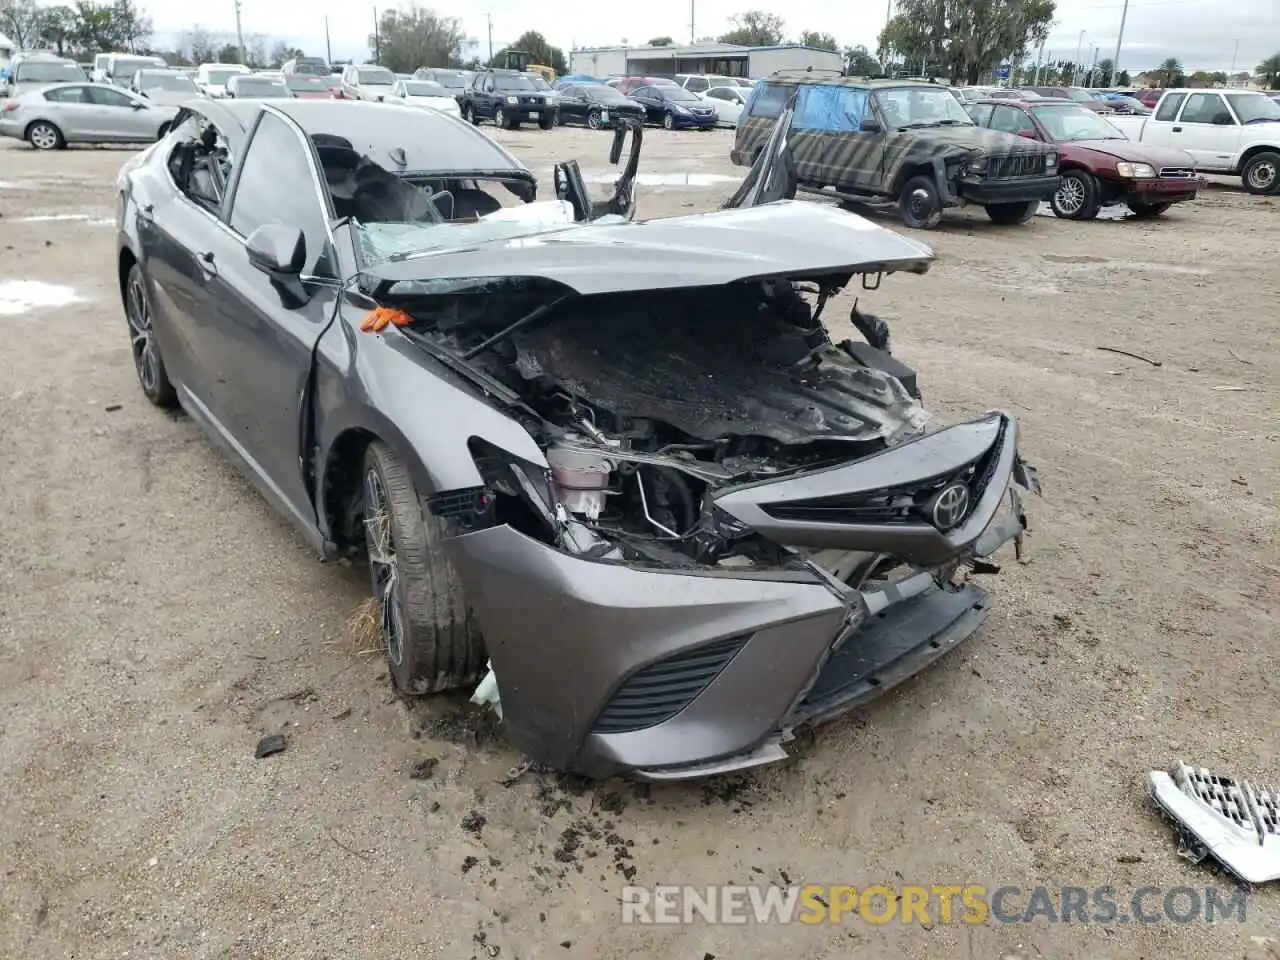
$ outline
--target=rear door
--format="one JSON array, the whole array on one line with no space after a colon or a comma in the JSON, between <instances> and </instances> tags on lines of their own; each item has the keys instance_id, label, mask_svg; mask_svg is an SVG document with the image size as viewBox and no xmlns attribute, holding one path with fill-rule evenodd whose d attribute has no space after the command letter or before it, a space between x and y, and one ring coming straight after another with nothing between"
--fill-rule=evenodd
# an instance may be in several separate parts
<instances>
[{"instance_id":1,"label":"rear door","mask_svg":"<svg viewBox=\"0 0 1280 960\"><path fill-rule=\"evenodd\" d=\"M587 102L584 89L576 84L564 88L560 91L558 111L562 121L579 123L585 121L587 110Z\"/></svg>"}]
</instances>

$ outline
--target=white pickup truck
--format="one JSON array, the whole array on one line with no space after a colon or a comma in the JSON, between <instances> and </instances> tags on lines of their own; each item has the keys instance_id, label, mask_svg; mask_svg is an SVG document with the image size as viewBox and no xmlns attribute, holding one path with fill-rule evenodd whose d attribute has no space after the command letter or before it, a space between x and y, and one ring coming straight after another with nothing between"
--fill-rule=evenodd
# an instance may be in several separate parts
<instances>
[{"instance_id":1,"label":"white pickup truck","mask_svg":"<svg viewBox=\"0 0 1280 960\"><path fill-rule=\"evenodd\" d=\"M1275 195L1280 192L1280 105L1261 92L1239 90L1195 89L1170 89L1165 92L1150 117L1108 117L1109 122L1123 131L1130 139L1157 146L1178 147L1192 155L1198 172L1239 175L1246 190L1255 194Z\"/></svg>"}]
</instances>

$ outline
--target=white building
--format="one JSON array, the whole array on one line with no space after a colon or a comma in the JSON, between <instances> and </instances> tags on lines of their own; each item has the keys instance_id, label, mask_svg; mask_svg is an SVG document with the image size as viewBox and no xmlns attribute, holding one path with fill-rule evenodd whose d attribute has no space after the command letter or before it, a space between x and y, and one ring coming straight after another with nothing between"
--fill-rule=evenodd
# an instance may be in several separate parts
<instances>
[{"instance_id":1,"label":"white building","mask_svg":"<svg viewBox=\"0 0 1280 960\"><path fill-rule=\"evenodd\" d=\"M845 65L841 53L794 44L760 47L716 43L683 46L641 47L618 46L577 49L570 53L570 71L602 78L617 75L650 76L670 76L677 73L716 74L754 78L764 77L780 69L808 69L838 71Z\"/></svg>"}]
</instances>

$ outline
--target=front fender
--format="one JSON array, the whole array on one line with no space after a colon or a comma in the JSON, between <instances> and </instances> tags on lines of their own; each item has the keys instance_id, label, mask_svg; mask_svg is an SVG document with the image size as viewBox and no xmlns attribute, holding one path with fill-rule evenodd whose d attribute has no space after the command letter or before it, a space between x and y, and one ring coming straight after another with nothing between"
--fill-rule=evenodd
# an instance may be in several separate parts
<instances>
[{"instance_id":1,"label":"front fender","mask_svg":"<svg viewBox=\"0 0 1280 960\"><path fill-rule=\"evenodd\" d=\"M443 367L393 327L381 333L363 333L346 318L339 317L318 343L315 407L318 464L327 466L341 437L353 430L366 431L385 441L407 465L420 494L477 486L483 482L468 449L468 441L476 437L539 466L547 465L543 452L521 424L488 400L477 389ZM324 503L326 470L321 471L320 502Z\"/></svg>"}]
</instances>

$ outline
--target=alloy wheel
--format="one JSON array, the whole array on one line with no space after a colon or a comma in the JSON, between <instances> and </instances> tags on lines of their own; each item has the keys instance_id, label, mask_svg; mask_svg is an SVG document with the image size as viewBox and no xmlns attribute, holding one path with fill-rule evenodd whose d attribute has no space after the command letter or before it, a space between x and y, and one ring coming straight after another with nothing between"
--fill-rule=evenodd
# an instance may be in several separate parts
<instances>
[{"instance_id":1,"label":"alloy wheel","mask_svg":"<svg viewBox=\"0 0 1280 960\"><path fill-rule=\"evenodd\" d=\"M587 121L587 126L594 131L600 129L600 116L598 112L593 111L588 114Z\"/></svg>"},{"instance_id":2,"label":"alloy wheel","mask_svg":"<svg viewBox=\"0 0 1280 960\"><path fill-rule=\"evenodd\" d=\"M663 127L668 130L673 130L675 126L674 118L672 114L668 113L664 118Z\"/></svg>"},{"instance_id":3,"label":"alloy wheel","mask_svg":"<svg viewBox=\"0 0 1280 960\"><path fill-rule=\"evenodd\" d=\"M494 118L495 124L500 128L506 128L507 124L506 116L505 112L502 108L498 108L495 113Z\"/></svg>"},{"instance_id":4,"label":"alloy wheel","mask_svg":"<svg viewBox=\"0 0 1280 960\"><path fill-rule=\"evenodd\" d=\"M148 299L140 276L131 277L128 287L126 315L130 333L131 349L139 381L145 393L150 397L156 394L159 384L159 364L153 337L152 322Z\"/></svg>"},{"instance_id":5,"label":"alloy wheel","mask_svg":"<svg viewBox=\"0 0 1280 960\"><path fill-rule=\"evenodd\" d=\"M37 149L46 150L53 150L58 144L58 133L48 124L39 123L32 128L29 135L29 140Z\"/></svg>"},{"instance_id":6,"label":"alloy wheel","mask_svg":"<svg viewBox=\"0 0 1280 960\"><path fill-rule=\"evenodd\" d=\"M1278 172L1275 164L1268 161L1263 161L1253 165L1249 171L1249 186L1261 192L1265 192L1271 189L1276 182Z\"/></svg>"},{"instance_id":7,"label":"alloy wheel","mask_svg":"<svg viewBox=\"0 0 1280 960\"><path fill-rule=\"evenodd\" d=\"M1063 214L1072 215L1078 213L1083 207L1086 199L1084 185L1074 177L1064 177L1061 182L1055 194L1055 202Z\"/></svg>"},{"instance_id":8,"label":"alloy wheel","mask_svg":"<svg viewBox=\"0 0 1280 960\"><path fill-rule=\"evenodd\" d=\"M404 653L404 626L401 611L399 578L389 510L389 499L381 477L375 468L366 470L364 514L366 549L371 569L375 598L379 608L380 627L387 646L388 659L396 666L402 665Z\"/></svg>"}]
</instances>

